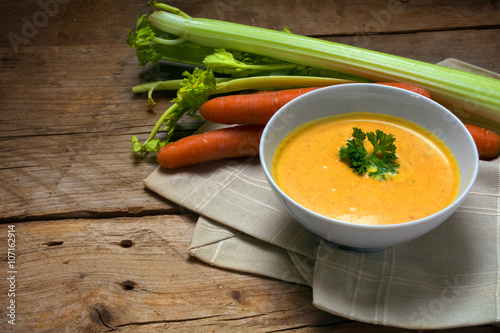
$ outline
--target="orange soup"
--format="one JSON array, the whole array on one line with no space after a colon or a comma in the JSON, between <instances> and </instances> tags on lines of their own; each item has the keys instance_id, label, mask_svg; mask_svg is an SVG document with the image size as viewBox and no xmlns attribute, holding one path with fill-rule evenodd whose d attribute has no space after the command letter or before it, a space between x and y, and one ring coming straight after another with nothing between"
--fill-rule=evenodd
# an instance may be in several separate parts
<instances>
[{"instance_id":1,"label":"orange soup","mask_svg":"<svg viewBox=\"0 0 500 333\"><path fill-rule=\"evenodd\" d=\"M407 222L428 216L439 211L452 203L458 192L460 179L458 165L453 155L443 142L429 131L414 123L395 117L370 113L359 112L325 118L306 124L285 138L278 148L273 161L273 174L279 187L296 202L320 214L343 221L365 224L393 224ZM339 150L351 138L353 127L358 127L364 132L374 132L380 128L385 134L394 134L398 167L398 174L385 181L376 180L364 175L358 175L349 167L349 163L339 158ZM371 147L371 143L364 143L368 151Z\"/></svg>"}]
</instances>

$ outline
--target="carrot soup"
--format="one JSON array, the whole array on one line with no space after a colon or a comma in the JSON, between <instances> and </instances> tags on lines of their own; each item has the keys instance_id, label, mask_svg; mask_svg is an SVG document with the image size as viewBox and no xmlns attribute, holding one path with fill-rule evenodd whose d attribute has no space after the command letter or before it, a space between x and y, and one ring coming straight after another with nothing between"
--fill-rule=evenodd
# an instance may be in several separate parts
<instances>
[{"instance_id":1,"label":"carrot soup","mask_svg":"<svg viewBox=\"0 0 500 333\"><path fill-rule=\"evenodd\" d=\"M283 140L277 150L273 160L273 174L279 187L290 197L298 203L315 212L332 218L348 222L364 224L393 224L406 222L418 219L434 214L452 203L458 193L460 178L458 165L452 153L439 138L416 123L392 116L362 112L357 112L324 118L305 125L295 131ZM339 157L339 150L352 136L354 126L366 132L374 132L378 130L394 135L398 167L397 173L386 180L378 180L365 175L356 174L345 160ZM367 151L371 147L366 145Z\"/></svg>"}]
</instances>

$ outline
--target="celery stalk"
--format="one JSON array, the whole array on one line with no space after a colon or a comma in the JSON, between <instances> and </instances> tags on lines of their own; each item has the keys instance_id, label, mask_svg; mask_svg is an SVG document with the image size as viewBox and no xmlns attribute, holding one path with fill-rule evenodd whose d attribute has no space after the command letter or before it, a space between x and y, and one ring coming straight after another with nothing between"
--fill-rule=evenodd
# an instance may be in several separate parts
<instances>
[{"instance_id":1,"label":"celery stalk","mask_svg":"<svg viewBox=\"0 0 500 333\"><path fill-rule=\"evenodd\" d=\"M210 19L192 18L170 6L154 2L150 5L162 10L153 12L148 18L151 26L169 36L179 38L186 43L212 48L222 48L255 54L291 63L337 71L375 81L395 81L416 84L428 90L436 101L447 107L459 117L465 121L478 124L500 132L500 80L424 62L365 49L285 32Z\"/></svg>"},{"instance_id":2,"label":"celery stalk","mask_svg":"<svg viewBox=\"0 0 500 333\"><path fill-rule=\"evenodd\" d=\"M153 91L158 90L180 90L185 82L185 79L173 79L170 80L150 82L138 85L132 87L132 91L134 94L147 92L148 96L148 105L154 105L155 103L152 97ZM230 78L215 78L216 84L222 83L233 79Z\"/></svg>"},{"instance_id":3,"label":"celery stalk","mask_svg":"<svg viewBox=\"0 0 500 333\"><path fill-rule=\"evenodd\" d=\"M352 80L324 77L302 76L256 76L245 78L238 78L220 77L215 79L217 83L211 95L235 92L245 90L276 90L309 87L321 87L339 84L360 82ZM181 88L183 79L174 79L162 81L150 82L137 85L131 88L133 93L148 93L148 98L151 98L153 90L177 90Z\"/></svg>"},{"instance_id":4,"label":"celery stalk","mask_svg":"<svg viewBox=\"0 0 500 333\"><path fill-rule=\"evenodd\" d=\"M215 87L213 94L221 94L234 92L244 90L274 90L289 89L307 87L322 87L340 84L355 83L359 81L356 81L343 79L323 77L301 76L264 76L260 77L253 77L234 79L218 83Z\"/></svg>"}]
</instances>

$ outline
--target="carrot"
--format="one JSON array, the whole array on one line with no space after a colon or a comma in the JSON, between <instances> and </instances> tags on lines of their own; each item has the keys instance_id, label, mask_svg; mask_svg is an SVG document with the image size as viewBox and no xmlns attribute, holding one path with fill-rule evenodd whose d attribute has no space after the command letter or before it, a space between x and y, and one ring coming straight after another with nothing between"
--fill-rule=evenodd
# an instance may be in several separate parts
<instances>
[{"instance_id":1,"label":"carrot","mask_svg":"<svg viewBox=\"0 0 500 333\"><path fill-rule=\"evenodd\" d=\"M376 84L391 86L399 88L404 89L417 93L426 97L431 98L430 93L425 89L421 87L412 84L395 82L376 82Z\"/></svg>"},{"instance_id":2,"label":"carrot","mask_svg":"<svg viewBox=\"0 0 500 333\"><path fill-rule=\"evenodd\" d=\"M500 155L500 135L493 131L477 126L469 124L464 124L471 134L474 140L478 150L479 158L484 160L496 158Z\"/></svg>"},{"instance_id":3,"label":"carrot","mask_svg":"<svg viewBox=\"0 0 500 333\"><path fill-rule=\"evenodd\" d=\"M266 124L275 112L288 102L297 97L307 92L321 88L319 87L311 87L307 88L289 89L277 91L268 91L249 94L223 96L212 99L204 103L199 110L202 117L210 121L223 124L258 124L262 125Z\"/></svg>"},{"instance_id":4,"label":"carrot","mask_svg":"<svg viewBox=\"0 0 500 333\"><path fill-rule=\"evenodd\" d=\"M168 144L161 148L157 156L157 160L161 166L170 169L174 169L199 163L224 159L258 155L260 139L264 126L260 125L240 125L188 136Z\"/></svg>"},{"instance_id":5,"label":"carrot","mask_svg":"<svg viewBox=\"0 0 500 333\"><path fill-rule=\"evenodd\" d=\"M217 123L226 124L266 124L269 120L280 108L293 99L305 93L321 88L322 87L310 87L306 88L289 89L277 91L260 91L252 94L232 95L214 98L204 103L199 109L201 116L207 120ZM395 82L378 82L375 84L388 85L401 88L415 92L430 98L429 91L415 85Z\"/></svg>"}]
</instances>

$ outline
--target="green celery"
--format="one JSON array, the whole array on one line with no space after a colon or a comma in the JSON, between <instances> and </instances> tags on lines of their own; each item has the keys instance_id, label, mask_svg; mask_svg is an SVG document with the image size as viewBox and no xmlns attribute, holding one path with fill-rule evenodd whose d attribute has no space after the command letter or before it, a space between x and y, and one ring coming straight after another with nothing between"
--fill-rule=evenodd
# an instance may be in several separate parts
<instances>
[{"instance_id":1,"label":"green celery","mask_svg":"<svg viewBox=\"0 0 500 333\"><path fill-rule=\"evenodd\" d=\"M500 80L424 62L324 40L294 34L284 31L279 31L210 19L193 18L173 7L153 1L150 5L158 9L146 17L154 32L161 32L150 39L150 44L156 44L161 39L166 39L166 44L173 43L175 48L185 45L195 50L194 45L203 48L234 50L295 64L339 72L373 81L391 81L411 83L427 89L431 94L433 99L447 107L459 117L465 121L486 127L500 132ZM144 53L149 52L143 48Z\"/></svg>"},{"instance_id":2,"label":"green celery","mask_svg":"<svg viewBox=\"0 0 500 333\"><path fill-rule=\"evenodd\" d=\"M231 78L227 77L215 78L216 84L210 95L214 95L234 92L246 90L276 90L297 88L306 87L321 87L340 84L360 82L358 81L326 77L302 76L255 76L246 78ZM152 96L154 90L177 90L181 88L184 80L180 79L168 80L145 83L132 87L132 93L148 93L148 105L155 105Z\"/></svg>"},{"instance_id":3,"label":"green celery","mask_svg":"<svg viewBox=\"0 0 500 333\"><path fill-rule=\"evenodd\" d=\"M145 65L149 62L155 64L161 60L180 63L209 68L217 73L228 74L234 77L241 77L269 75L305 75L329 77L368 82L362 78L332 70L318 68L292 63L269 57L237 50L229 50L201 45L188 41L186 36L176 36L165 32L152 26L147 15L143 15L137 21L135 33L130 30L126 41L128 45L136 50L139 65ZM161 4L155 3L155 5L179 13L175 8ZM187 14L178 14L185 19Z\"/></svg>"},{"instance_id":4,"label":"green celery","mask_svg":"<svg viewBox=\"0 0 500 333\"><path fill-rule=\"evenodd\" d=\"M148 98L148 105L152 105L156 104L153 99L152 95L155 90L177 90L181 89L186 82L186 79L174 79L170 80L150 82L134 86L132 90L133 93L142 93L147 92ZM217 88L217 84L232 80L231 78L214 78Z\"/></svg>"}]
</instances>

